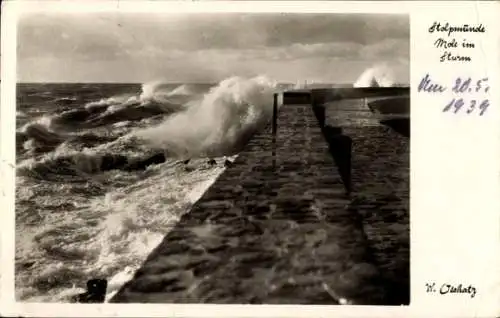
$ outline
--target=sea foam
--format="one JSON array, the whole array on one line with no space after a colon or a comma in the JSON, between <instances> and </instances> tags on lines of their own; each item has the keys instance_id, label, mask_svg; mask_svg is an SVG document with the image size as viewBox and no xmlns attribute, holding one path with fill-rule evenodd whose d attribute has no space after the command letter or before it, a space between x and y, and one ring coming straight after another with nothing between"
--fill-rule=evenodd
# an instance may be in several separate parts
<instances>
[{"instance_id":1,"label":"sea foam","mask_svg":"<svg viewBox=\"0 0 500 318\"><path fill-rule=\"evenodd\" d=\"M358 78L353 85L355 87L390 87L395 85L395 76L392 70L388 65L384 64L380 64L366 69Z\"/></svg>"},{"instance_id":2,"label":"sea foam","mask_svg":"<svg viewBox=\"0 0 500 318\"><path fill-rule=\"evenodd\" d=\"M144 129L137 130L135 134L153 147L165 150L169 155L184 156L216 156L233 154L241 148L256 130L269 119L272 113L273 94L277 87L277 83L263 76L248 79L237 77L229 78L221 82L190 107L169 117L159 125Z\"/></svg>"}]
</instances>

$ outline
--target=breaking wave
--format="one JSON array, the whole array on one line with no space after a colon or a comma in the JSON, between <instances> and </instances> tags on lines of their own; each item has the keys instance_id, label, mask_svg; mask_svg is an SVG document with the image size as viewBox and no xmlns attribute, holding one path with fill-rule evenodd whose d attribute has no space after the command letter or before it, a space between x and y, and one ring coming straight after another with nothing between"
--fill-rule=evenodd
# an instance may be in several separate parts
<instances>
[{"instance_id":1,"label":"breaking wave","mask_svg":"<svg viewBox=\"0 0 500 318\"><path fill-rule=\"evenodd\" d=\"M388 87L395 86L395 76L390 67L386 65L379 65L366 69L358 78L353 85L355 87Z\"/></svg>"},{"instance_id":2,"label":"breaking wave","mask_svg":"<svg viewBox=\"0 0 500 318\"><path fill-rule=\"evenodd\" d=\"M190 107L169 117L159 125L136 131L135 135L154 147L163 149L170 155L182 157L230 155L238 151L258 128L268 120L272 113L272 103L273 93L277 87L277 83L263 76L248 79L237 77L229 78L221 82Z\"/></svg>"},{"instance_id":3,"label":"breaking wave","mask_svg":"<svg viewBox=\"0 0 500 318\"><path fill-rule=\"evenodd\" d=\"M150 82L142 85L142 92L139 98L143 103L154 103L165 104L184 105L188 103L193 99L194 99L204 92L200 88L193 84L183 84L171 90L168 84L160 82Z\"/></svg>"},{"instance_id":4,"label":"breaking wave","mask_svg":"<svg viewBox=\"0 0 500 318\"><path fill-rule=\"evenodd\" d=\"M169 158L218 157L234 155L243 147L256 130L270 119L272 112L272 96L278 84L265 77L246 78L234 77L222 81L203 95L192 85L182 85L172 90L166 90L160 83L144 84L141 95L126 95L116 96L89 103L77 109L66 111L54 116L45 116L23 126L17 133L17 148L27 155L42 155L42 157L31 158L19 165L18 175L36 178L52 178L56 175L73 176L92 174L115 169L131 171L145 168L150 165L164 162ZM170 96L191 96L190 101L183 105L172 106L166 101ZM150 122L130 128L124 126L129 122L152 118L158 118L157 124L152 126ZM91 128L105 125L105 132L92 130L79 131L78 128ZM124 125L117 126L116 122Z\"/></svg>"},{"instance_id":5,"label":"breaking wave","mask_svg":"<svg viewBox=\"0 0 500 318\"><path fill-rule=\"evenodd\" d=\"M234 159L226 156L214 156L218 153L231 153L243 145L253 132L267 122L272 112L272 97L278 85L265 77L247 78L234 77L224 80L214 87L209 84L175 86L158 83L144 83L140 92L135 85L130 87L99 85L85 93L81 86L60 85L53 88L36 87L42 89L52 90L44 104L30 100L18 117L24 116L26 120L21 123L16 133L18 150L16 176L16 222L20 229L16 238L16 298L29 301L70 302L89 278L109 278L107 300L139 268L146 257L181 216L189 210L205 191Z\"/></svg>"},{"instance_id":6,"label":"breaking wave","mask_svg":"<svg viewBox=\"0 0 500 318\"><path fill-rule=\"evenodd\" d=\"M18 151L25 152L25 155L35 155L44 154L55 150L62 145L71 145L72 148L78 149L91 148L101 144L111 142L117 138L113 136L100 135L90 132L86 132L79 134L72 134L56 132L48 128L44 125L43 120L39 122L28 123L16 132L16 146Z\"/></svg>"},{"instance_id":7,"label":"breaking wave","mask_svg":"<svg viewBox=\"0 0 500 318\"><path fill-rule=\"evenodd\" d=\"M87 103L82 107L66 110L58 114L43 118L43 122L37 121L38 124L45 125L48 129L58 131L72 131L76 129L80 130L106 126L123 122L130 122L139 121L157 116L163 116L171 114L184 109L188 101L195 95L195 91L187 88L182 85L173 91L166 91L162 84L154 83L147 83L142 85L142 91L140 95L126 94L105 98ZM62 105L66 104L63 99L59 99L55 102ZM71 103L76 100L70 99Z\"/></svg>"},{"instance_id":8,"label":"breaking wave","mask_svg":"<svg viewBox=\"0 0 500 318\"><path fill-rule=\"evenodd\" d=\"M83 108L66 111L53 117L49 126L56 129L86 129L104 126L121 122L130 121L139 121L148 118L160 115L166 115L174 112L181 108L179 105L165 102L161 103L157 102L142 102L132 98L123 103L117 103L112 99L90 104Z\"/></svg>"}]
</instances>

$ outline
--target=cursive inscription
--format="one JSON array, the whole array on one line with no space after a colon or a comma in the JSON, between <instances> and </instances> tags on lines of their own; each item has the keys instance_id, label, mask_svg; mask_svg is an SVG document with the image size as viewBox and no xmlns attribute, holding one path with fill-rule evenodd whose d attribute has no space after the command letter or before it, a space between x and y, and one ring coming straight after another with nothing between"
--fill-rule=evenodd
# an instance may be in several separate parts
<instances>
[{"instance_id":1,"label":"cursive inscription","mask_svg":"<svg viewBox=\"0 0 500 318\"><path fill-rule=\"evenodd\" d=\"M435 33L444 34L435 40L433 46L437 49L441 50L439 57L439 62L471 62L472 58L469 54L470 50L475 48L476 46L470 39L462 38L457 39L451 35L462 33L482 33L486 32L485 28L482 24L474 25L464 24L459 26L448 23L443 23L435 21L429 28L428 33ZM461 49L464 52L460 52Z\"/></svg>"},{"instance_id":2,"label":"cursive inscription","mask_svg":"<svg viewBox=\"0 0 500 318\"><path fill-rule=\"evenodd\" d=\"M490 105L490 101L487 95L490 89L489 78L487 77L476 79L469 77L458 76L449 87L434 80L428 72L422 78L417 89L418 93L437 94L441 94L449 91L454 95L452 99L447 102L441 112L450 112L454 114L461 112L468 114L476 113L480 116L484 115Z\"/></svg>"},{"instance_id":3,"label":"cursive inscription","mask_svg":"<svg viewBox=\"0 0 500 318\"><path fill-rule=\"evenodd\" d=\"M453 52L446 51L441 55L440 60L440 62L451 61L455 61L468 62L472 61L472 60L470 56L464 56L451 53Z\"/></svg>"},{"instance_id":4,"label":"cursive inscription","mask_svg":"<svg viewBox=\"0 0 500 318\"><path fill-rule=\"evenodd\" d=\"M444 24L440 24L442 23L436 21L433 24L429 29L429 33L438 32L442 32L447 33L448 36L451 36L452 33L461 32L465 33L466 32L472 32L476 33L478 32L483 33L485 32L485 28L482 24L476 25L462 24L464 25L456 26L450 25L448 22Z\"/></svg>"},{"instance_id":5,"label":"cursive inscription","mask_svg":"<svg viewBox=\"0 0 500 318\"><path fill-rule=\"evenodd\" d=\"M445 87L438 83L435 82L434 83L429 74L426 74L421 80L421 81L418 87L418 92L435 93L442 93L446 91L446 87Z\"/></svg>"},{"instance_id":6,"label":"cursive inscription","mask_svg":"<svg viewBox=\"0 0 500 318\"><path fill-rule=\"evenodd\" d=\"M446 283L441 285L439 292L441 295L450 294L466 294L470 295L471 298L474 298L476 294L476 289L473 285L454 284L453 284Z\"/></svg>"},{"instance_id":7,"label":"cursive inscription","mask_svg":"<svg viewBox=\"0 0 500 318\"><path fill-rule=\"evenodd\" d=\"M438 290L437 282L430 282L425 284L425 293L438 293L439 295L458 294L464 294L468 295L473 299L476 295L477 291L476 287L470 284L468 285L461 283L456 284L448 283L444 283L440 285Z\"/></svg>"}]
</instances>

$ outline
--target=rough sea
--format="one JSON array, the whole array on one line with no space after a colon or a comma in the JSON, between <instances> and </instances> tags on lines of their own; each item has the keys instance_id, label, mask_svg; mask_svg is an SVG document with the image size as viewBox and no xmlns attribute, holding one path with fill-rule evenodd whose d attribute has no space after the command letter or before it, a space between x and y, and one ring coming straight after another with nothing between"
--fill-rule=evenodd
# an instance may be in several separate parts
<instances>
[{"instance_id":1,"label":"rough sea","mask_svg":"<svg viewBox=\"0 0 500 318\"><path fill-rule=\"evenodd\" d=\"M272 115L273 94L292 87L287 84L280 84L259 75L253 78L232 77L215 84L168 84L157 82L142 84L32 84L22 83L17 85L16 142L16 210L15 279L17 300L35 302L69 302L75 294L83 293L88 279L99 278L108 280L107 301L129 279L168 232L224 170L227 163L231 162L255 131L267 123ZM360 78L362 87L372 85L374 71L369 69Z\"/></svg>"},{"instance_id":2,"label":"rough sea","mask_svg":"<svg viewBox=\"0 0 500 318\"><path fill-rule=\"evenodd\" d=\"M18 84L17 92L16 171L16 297L18 301L67 302L76 294L83 292L86 281L93 278L108 279L108 299L127 281L168 231L214 181L228 162L232 161L253 132L269 120L272 110L272 93L280 89L279 85L262 77L247 79L234 77L216 84L163 84L158 82L142 84Z\"/></svg>"}]
</instances>

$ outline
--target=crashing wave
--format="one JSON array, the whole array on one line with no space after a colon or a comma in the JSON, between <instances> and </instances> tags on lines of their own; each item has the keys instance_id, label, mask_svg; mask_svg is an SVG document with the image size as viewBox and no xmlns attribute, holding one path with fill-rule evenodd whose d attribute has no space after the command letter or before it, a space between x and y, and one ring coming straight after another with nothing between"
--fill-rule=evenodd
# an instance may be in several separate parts
<instances>
[{"instance_id":1,"label":"crashing wave","mask_svg":"<svg viewBox=\"0 0 500 318\"><path fill-rule=\"evenodd\" d=\"M358 78L353 85L353 87L390 87L395 86L395 77L392 71L388 66L384 65L379 65L377 66L368 68Z\"/></svg>"},{"instance_id":2,"label":"crashing wave","mask_svg":"<svg viewBox=\"0 0 500 318\"><path fill-rule=\"evenodd\" d=\"M273 94L277 87L277 83L263 76L251 78L232 77L222 81L214 87L192 106L183 111L166 118L164 122L154 127L139 130L135 132L136 136L148 142L151 146L165 150L171 155L183 157L231 155L239 150L259 127L269 119L272 113L272 106Z\"/></svg>"}]
</instances>

